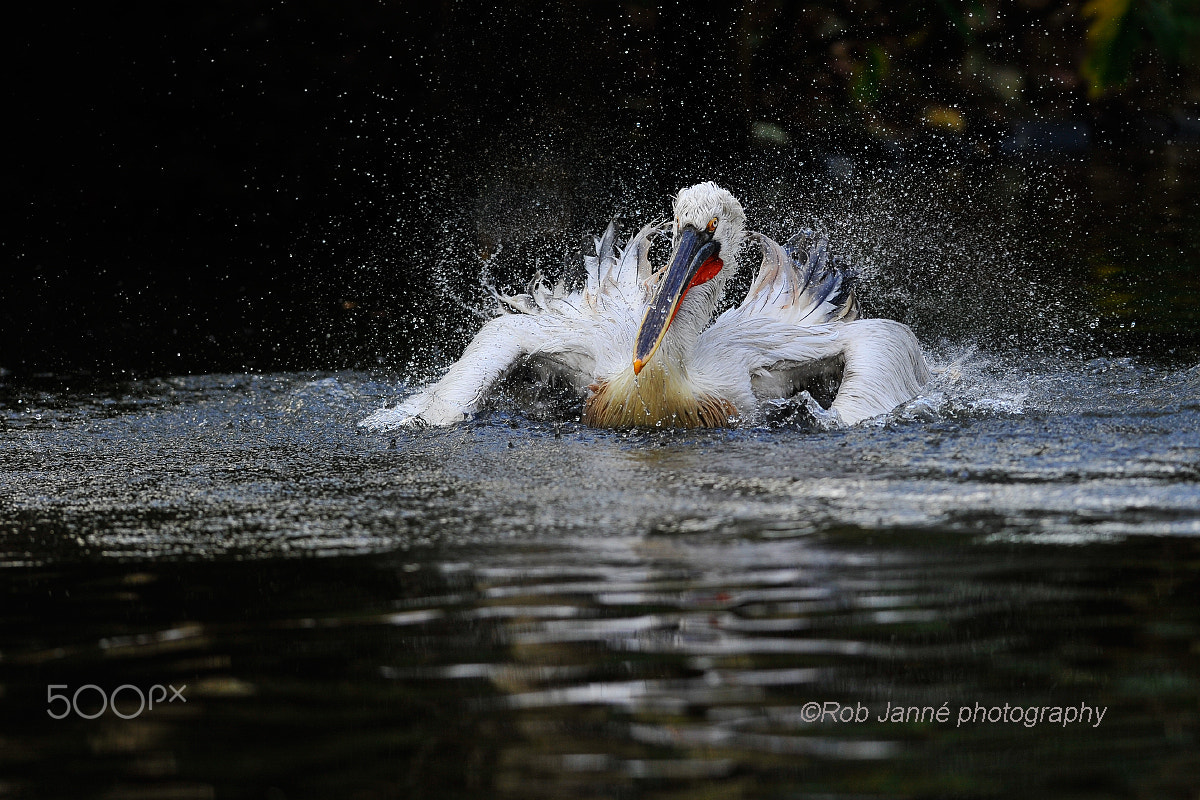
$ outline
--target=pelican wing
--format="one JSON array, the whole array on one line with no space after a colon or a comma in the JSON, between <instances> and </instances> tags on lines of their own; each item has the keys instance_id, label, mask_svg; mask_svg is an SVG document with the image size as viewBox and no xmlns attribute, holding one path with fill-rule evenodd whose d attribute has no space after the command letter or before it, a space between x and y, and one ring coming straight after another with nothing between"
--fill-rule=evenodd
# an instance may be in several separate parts
<instances>
[{"instance_id":1,"label":"pelican wing","mask_svg":"<svg viewBox=\"0 0 1200 800\"><path fill-rule=\"evenodd\" d=\"M829 254L827 237L814 235L809 231L801 231L783 247L763 234L750 234L758 239L763 251L763 260L759 271L739 309L748 314L767 314L799 325L812 326L835 321L853 321L861 315L854 289L856 274Z\"/></svg>"},{"instance_id":2,"label":"pelican wing","mask_svg":"<svg viewBox=\"0 0 1200 800\"><path fill-rule=\"evenodd\" d=\"M653 271L649 259L649 251L654 235L663 235L662 223L652 223L645 226L629 239L622 251L616 247L617 228L615 219L608 226L603 235L595 240L596 256L584 256L584 264L587 275L584 297L585 302L597 311L605 304L617 303L632 308L640 308L645 302L647 294L647 282Z\"/></svg>"},{"instance_id":3,"label":"pelican wing","mask_svg":"<svg viewBox=\"0 0 1200 800\"><path fill-rule=\"evenodd\" d=\"M595 296L600 293L613 269L618 262L615 252L615 247L617 234L617 221L612 220L602 235L594 239L595 255L585 255L583 260L587 276L585 292L590 295Z\"/></svg>"},{"instance_id":4,"label":"pelican wing","mask_svg":"<svg viewBox=\"0 0 1200 800\"><path fill-rule=\"evenodd\" d=\"M582 328L564 325L562 316L552 312L540 314L510 313L488 321L467 347L462 356L439 381L420 390L395 407L382 409L363 420L360 425L372 430L389 430L405 426L447 425L467 419L478 411L494 383L526 357L539 358L545 366L561 371L576 380L590 372L591 355Z\"/></svg>"},{"instance_id":5,"label":"pelican wing","mask_svg":"<svg viewBox=\"0 0 1200 800\"><path fill-rule=\"evenodd\" d=\"M561 280L551 289L539 271L528 284L524 293L505 295L490 287L502 315L486 323L459 359L439 381L416 392L395 408L382 409L359 423L372 430L385 430L414 425L446 425L467 419L478 411L495 382L520 362L527 359L581 389L594 381L598 363L604 363L611 372L611 360L632 351L636 320L645 304L646 280L651 274L648 253L653 235L662 233L662 225L647 225L634 235L623 250L617 249L617 225L611 222L603 235L595 240L596 254L584 258L586 281L583 290L568 292Z\"/></svg>"},{"instance_id":6,"label":"pelican wing","mask_svg":"<svg viewBox=\"0 0 1200 800\"><path fill-rule=\"evenodd\" d=\"M522 294L504 295L489 287L503 311L534 315L548 313L570 316L587 312L596 315L614 306L641 311L646 301L648 280L654 273L648 257L654 235L663 235L663 224L653 223L645 226L630 238L623 249L617 246L617 222L613 220L600 237L594 239L595 255L584 255L585 283L582 291L567 293L564 282L560 280L553 289L546 286L541 271L537 272Z\"/></svg>"},{"instance_id":7,"label":"pelican wing","mask_svg":"<svg viewBox=\"0 0 1200 800\"><path fill-rule=\"evenodd\" d=\"M699 338L697 358L714 370L748 369L752 393L758 400L787 397L822 380L841 381L831 406L843 423L852 424L885 413L916 396L930 377L918 343L907 326L887 319L858 319L860 311L853 289L853 274L829 257L826 240L805 233L784 248L762 234L756 235L763 249L763 263L742 305L723 313Z\"/></svg>"}]
</instances>

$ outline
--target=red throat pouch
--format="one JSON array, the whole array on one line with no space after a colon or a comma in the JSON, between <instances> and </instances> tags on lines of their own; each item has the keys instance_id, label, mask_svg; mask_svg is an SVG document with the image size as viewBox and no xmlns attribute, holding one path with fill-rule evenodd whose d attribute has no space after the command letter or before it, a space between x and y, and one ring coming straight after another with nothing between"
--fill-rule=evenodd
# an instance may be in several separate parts
<instances>
[{"instance_id":1,"label":"red throat pouch","mask_svg":"<svg viewBox=\"0 0 1200 800\"><path fill-rule=\"evenodd\" d=\"M693 279L688 287L699 285L710 280L718 274L723 267L723 261L719 258L714 256L702 263Z\"/></svg>"},{"instance_id":2,"label":"red throat pouch","mask_svg":"<svg viewBox=\"0 0 1200 800\"><path fill-rule=\"evenodd\" d=\"M667 325L669 326L673 321L674 317L686 296L688 290L693 287L704 283L715 277L723 267L723 261L717 257L712 257L703 262L681 296L679 303L672 313Z\"/></svg>"}]
</instances>

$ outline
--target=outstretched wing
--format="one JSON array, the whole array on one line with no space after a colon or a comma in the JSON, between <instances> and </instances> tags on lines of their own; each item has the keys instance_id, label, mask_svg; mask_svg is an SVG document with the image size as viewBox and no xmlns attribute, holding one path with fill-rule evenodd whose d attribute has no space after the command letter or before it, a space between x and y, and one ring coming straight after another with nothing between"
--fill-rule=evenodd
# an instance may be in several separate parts
<instances>
[{"instance_id":1,"label":"outstretched wing","mask_svg":"<svg viewBox=\"0 0 1200 800\"><path fill-rule=\"evenodd\" d=\"M593 381L598 362L632 350L632 321L646 304L646 281L651 275L648 253L653 236L662 232L662 225L648 225L631 238L623 251L616 248L617 229L614 221L596 241L596 255L584 257L586 280L584 289L568 293L562 281L550 289L539 271L521 294L504 295L489 286L502 315L487 322L441 380L416 392L396 407L377 411L359 424L373 430L387 430L409 425L446 425L465 420L478 411L495 382L524 359L530 358L581 388Z\"/></svg>"},{"instance_id":2,"label":"outstretched wing","mask_svg":"<svg viewBox=\"0 0 1200 800\"><path fill-rule=\"evenodd\" d=\"M860 317L860 309L854 289L856 274L829 254L827 237L815 237L811 231L801 231L783 247L762 234L751 234L759 240L763 253L763 261L755 280L738 310L748 314L767 314L798 325L813 326L835 321L852 321Z\"/></svg>"},{"instance_id":3,"label":"outstretched wing","mask_svg":"<svg viewBox=\"0 0 1200 800\"><path fill-rule=\"evenodd\" d=\"M510 313L488 321L470 343L461 357L440 380L418 391L396 407L381 409L358 424L372 430L388 430L411 425L443 426L468 419L479 410L494 383L525 357L541 355L565 368L580 371L586 369L587 353L579 350L581 339L551 315Z\"/></svg>"},{"instance_id":4,"label":"outstretched wing","mask_svg":"<svg viewBox=\"0 0 1200 800\"><path fill-rule=\"evenodd\" d=\"M615 220L610 222L604 234L595 240L596 255L584 257L587 280L584 292L584 301L595 310L600 311L605 304L618 303L639 310L645 303L648 295L647 282L653 271L649 258L649 252L653 237L665 235L662 223L652 223L645 226L629 239L623 250L616 249L617 224Z\"/></svg>"},{"instance_id":5,"label":"outstretched wing","mask_svg":"<svg viewBox=\"0 0 1200 800\"><path fill-rule=\"evenodd\" d=\"M535 274L522 294L504 295L489 287L503 312L535 315L545 313L565 315L588 313L594 316L615 306L638 310L643 309L648 297L648 280L654 271L648 259L653 237L665 235L662 223L648 224L630 238L624 248L617 247L617 224L615 220L610 222L603 234L594 239L595 255L584 255L585 283L582 291L568 292L562 279L552 289L546 286L541 271Z\"/></svg>"},{"instance_id":6,"label":"outstretched wing","mask_svg":"<svg viewBox=\"0 0 1200 800\"><path fill-rule=\"evenodd\" d=\"M762 234L756 234L763 250L763 265L741 305L722 314L702 335L697 347L705 350L706 362L748 366L754 395L760 399L786 397L823 381L840 382L831 406L845 424L853 424L888 411L916 396L929 376L918 342L906 325L889 320L860 320L852 272L829 256L827 241L804 232L785 248Z\"/></svg>"}]
</instances>

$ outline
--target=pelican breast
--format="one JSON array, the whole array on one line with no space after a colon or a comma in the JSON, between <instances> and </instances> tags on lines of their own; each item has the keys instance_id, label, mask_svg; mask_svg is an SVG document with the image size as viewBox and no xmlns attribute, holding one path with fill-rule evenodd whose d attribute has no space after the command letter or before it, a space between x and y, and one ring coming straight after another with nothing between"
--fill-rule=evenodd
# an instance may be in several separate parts
<instances>
[{"instance_id":1,"label":"pelican breast","mask_svg":"<svg viewBox=\"0 0 1200 800\"><path fill-rule=\"evenodd\" d=\"M735 405L727 399L698 389L691 381L683 367L666 365L656 358L636 375L632 367L628 367L614 375L591 385L582 420L585 424L597 427L620 428L667 426L691 428L708 428L725 427L736 423L740 415Z\"/></svg>"}]
</instances>

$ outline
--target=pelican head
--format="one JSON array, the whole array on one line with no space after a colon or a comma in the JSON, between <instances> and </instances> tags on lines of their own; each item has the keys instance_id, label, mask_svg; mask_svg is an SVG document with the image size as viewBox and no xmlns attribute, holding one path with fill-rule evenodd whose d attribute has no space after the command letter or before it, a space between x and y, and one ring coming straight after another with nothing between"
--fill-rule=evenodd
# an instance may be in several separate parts
<instances>
[{"instance_id":1,"label":"pelican head","mask_svg":"<svg viewBox=\"0 0 1200 800\"><path fill-rule=\"evenodd\" d=\"M723 292L725 281L732 269L733 259L745 236L745 217L741 204L731 193L712 182L705 182L680 191L674 201L673 251L669 266L661 274L638 331L633 359L633 373L638 374L660 346L681 307L687 308L697 336L702 326L707 323ZM726 261L731 262L730 270L724 270Z\"/></svg>"}]
</instances>

